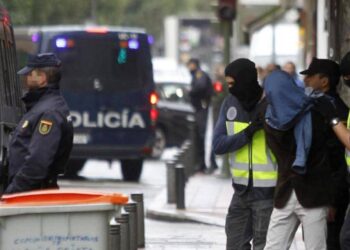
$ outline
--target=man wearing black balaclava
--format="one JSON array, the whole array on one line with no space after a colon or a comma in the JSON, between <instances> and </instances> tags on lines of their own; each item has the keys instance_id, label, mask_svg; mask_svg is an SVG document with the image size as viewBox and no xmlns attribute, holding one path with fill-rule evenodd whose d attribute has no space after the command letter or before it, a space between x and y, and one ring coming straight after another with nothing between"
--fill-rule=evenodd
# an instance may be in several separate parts
<instances>
[{"instance_id":1,"label":"man wearing black balaclava","mask_svg":"<svg viewBox=\"0 0 350 250\"><path fill-rule=\"evenodd\" d=\"M268 226L270 217L273 207L273 195L277 177L276 166L267 148L263 126L264 116L267 104L264 98L263 89L259 86L257 78L257 71L253 62L245 58L241 58L230 63L225 70L225 79L230 93L223 102L214 132L213 147L216 154L229 154L230 160L230 167L233 180L234 193L228 211L225 228L227 238L226 249L229 250L251 249L250 241L252 240L255 250L262 250L265 245Z\"/></svg>"}]
</instances>

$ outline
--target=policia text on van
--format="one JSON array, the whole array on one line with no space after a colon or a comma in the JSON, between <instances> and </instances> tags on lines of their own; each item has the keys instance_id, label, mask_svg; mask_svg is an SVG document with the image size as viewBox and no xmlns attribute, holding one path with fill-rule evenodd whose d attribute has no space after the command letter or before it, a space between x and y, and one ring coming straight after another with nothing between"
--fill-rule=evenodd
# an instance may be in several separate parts
<instances>
[{"instance_id":1,"label":"policia text on van","mask_svg":"<svg viewBox=\"0 0 350 250\"><path fill-rule=\"evenodd\" d=\"M72 118L74 127L78 127L82 126L86 128L101 128L105 127L110 128L134 128L132 127L146 128L146 125L143 119L141 114L136 112L130 113L128 109L125 109L120 112L105 112L107 113L98 112L96 117L91 117L89 112L85 111L81 113L74 111L70 114Z\"/></svg>"},{"instance_id":2,"label":"policia text on van","mask_svg":"<svg viewBox=\"0 0 350 250\"><path fill-rule=\"evenodd\" d=\"M62 71L61 90L70 108L74 129L74 145L67 175L74 176L80 170L87 158L97 158L110 160L121 159L122 172L125 180L138 180L141 174L143 159L150 155L154 140L154 127L158 114L156 107L157 98L155 94L150 49L151 40L142 29L110 27L66 26L48 26L44 27L37 27L15 28L16 43L20 64L30 54L41 52L54 52L62 61Z\"/></svg>"}]
</instances>

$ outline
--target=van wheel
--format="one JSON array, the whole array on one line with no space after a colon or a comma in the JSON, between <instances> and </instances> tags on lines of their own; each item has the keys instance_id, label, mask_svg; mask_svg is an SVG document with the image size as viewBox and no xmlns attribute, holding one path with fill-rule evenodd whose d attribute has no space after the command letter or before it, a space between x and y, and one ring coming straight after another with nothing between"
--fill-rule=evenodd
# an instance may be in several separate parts
<instances>
[{"instance_id":1,"label":"van wheel","mask_svg":"<svg viewBox=\"0 0 350 250\"><path fill-rule=\"evenodd\" d=\"M83 168L86 161L86 159L69 159L67 164L66 167L65 172L63 176L63 178L70 179L79 179L79 177L78 172Z\"/></svg>"},{"instance_id":2,"label":"van wheel","mask_svg":"<svg viewBox=\"0 0 350 250\"><path fill-rule=\"evenodd\" d=\"M166 146L166 137L164 131L160 128L156 128L155 133L155 142L152 149L152 157L158 159L160 158Z\"/></svg>"},{"instance_id":3,"label":"van wheel","mask_svg":"<svg viewBox=\"0 0 350 250\"><path fill-rule=\"evenodd\" d=\"M123 179L126 181L139 181L141 175L143 164L143 159L128 159L124 160L121 160L121 168L123 176Z\"/></svg>"}]
</instances>

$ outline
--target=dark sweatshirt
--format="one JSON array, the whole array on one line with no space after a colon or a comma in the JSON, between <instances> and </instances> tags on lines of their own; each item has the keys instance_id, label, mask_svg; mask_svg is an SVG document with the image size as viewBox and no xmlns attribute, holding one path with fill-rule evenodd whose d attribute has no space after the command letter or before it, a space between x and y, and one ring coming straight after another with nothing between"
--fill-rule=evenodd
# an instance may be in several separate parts
<instances>
[{"instance_id":1,"label":"dark sweatshirt","mask_svg":"<svg viewBox=\"0 0 350 250\"><path fill-rule=\"evenodd\" d=\"M278 178L275 193L274 202L276 208L283 208L289 199L292 191L294 189L298 200L303 207L308 208L312 208L331 205L335 206L339 199L337 179L339 178L339 164L334 163L334 157L337 157L337 162L341 162L344 157L343 152L338 146L332 145L336 139L331 127L327 124L321 115L315 111L311 109L312 123L312 141L311 146L306 164L307 170L306 175L301 175L297 174L292 170L291 166L295 158L296 147L294 138L293 129L282 131L276 130L265 124L265 130L267 138L267 142L276 157L278 165Z\"/></svg>"}]
</instances>

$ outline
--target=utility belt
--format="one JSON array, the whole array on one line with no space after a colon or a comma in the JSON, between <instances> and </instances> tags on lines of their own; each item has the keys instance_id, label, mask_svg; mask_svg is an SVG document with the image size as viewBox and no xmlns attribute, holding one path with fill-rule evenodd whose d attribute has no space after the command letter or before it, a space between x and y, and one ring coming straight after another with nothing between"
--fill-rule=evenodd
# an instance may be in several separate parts
<instances>
[{"instance_id":1,"label":"utility belt","mask_svg":"<svg viewBox=\"0 0 350 250\"><path fill-rule=\"evenodd\" d=\"M51 176L42 181L39 185L34 185L36 186L32 188L32 190L43 189L54 189L59 187L57 183L57 176ZM0 196L2 195L7 188L11 182L10 180L9 182L3 183L0 184Z\"/></svg>"}]
</instances>

